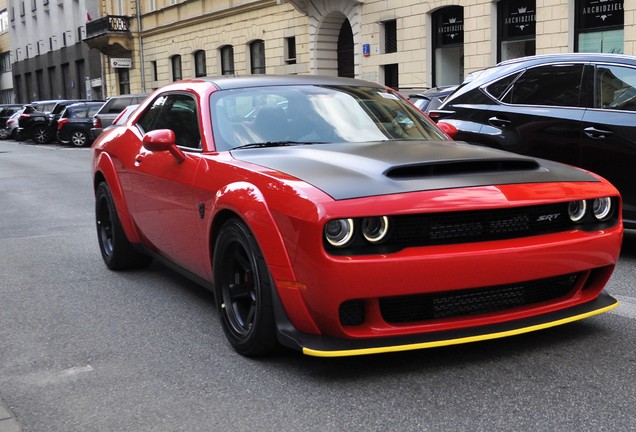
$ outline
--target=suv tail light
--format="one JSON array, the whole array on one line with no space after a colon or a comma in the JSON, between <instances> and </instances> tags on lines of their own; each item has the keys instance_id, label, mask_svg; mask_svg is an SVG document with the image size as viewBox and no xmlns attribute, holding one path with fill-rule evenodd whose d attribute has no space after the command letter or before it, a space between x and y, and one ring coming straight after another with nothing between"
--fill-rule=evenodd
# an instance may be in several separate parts
<instances>
[{"instance_id":1,"label":"suv tail light","mask_svg":"<svg viewBox=\"0 0 636 432\"><path fill-rule=\"evenodd\" d=\"M101 119L98 117L93 117L93 127L96 128L102 128Z\"/></svg>"},{"instance_id":2,"label":"suv tail light","mask_svg":"<svg viewBox=\"0 0 636 432\"><path fill-rule=\"evenodd\" d=\"M65 118L58 120L57 130L60 131L64 124L65 124L69 122L69 119Z\"/></svg>"}]
</instances>

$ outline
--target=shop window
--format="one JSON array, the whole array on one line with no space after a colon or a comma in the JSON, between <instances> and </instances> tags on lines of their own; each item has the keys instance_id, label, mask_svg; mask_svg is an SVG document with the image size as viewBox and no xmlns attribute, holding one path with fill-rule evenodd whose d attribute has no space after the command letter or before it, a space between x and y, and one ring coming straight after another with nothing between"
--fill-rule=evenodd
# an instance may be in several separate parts
<instances>
[{"instance_id":1,"label":"shop window","mask_svg":"<svg viewBox=\"0 0 636 432\"><path fill-rule=\"evenodd\" d=\"M435 86L454 85L460 84L463 80L464 68L463 64L464 60L464 51L463 44L464 40L463 17L463 7L459 6L450 6L436 11L433 15L433 33L432 37L433 43L433 83Z\"/></svg>"},{"instance_id":2,"label":"shop window","mask_svg":"<svg viewBox=\"0 0 636 432\"><path fill-rule=\"evenodd\" d=\"M576 0L576 6L575 33L576 33L575 44L575 51L580 52L624 53L624 9L623 11L624 0L607 0L600 2L597 0Z\"/></svg>"},{"instance_id":3,"label":"shop window","mask_svg":"<svg viewBox=\"0 0 636 432\"><path fill-rule=\"evenodd\" d=\"M265 66L265 46L263 40L257 40L250 43L249 48L250 56L251 74L265 74L266 71Z\"/></svg>"},{"instance_id":4,"label":"shop window","mask_svg":"<svg viewBox=\"0 0 636 432\"><path fill-rule=\"evenodd\" d=\"M498 18L498 57L499 61L533 55L536 53L536 0L502 0L497 4Z\"/></svg>"}]
</instances>

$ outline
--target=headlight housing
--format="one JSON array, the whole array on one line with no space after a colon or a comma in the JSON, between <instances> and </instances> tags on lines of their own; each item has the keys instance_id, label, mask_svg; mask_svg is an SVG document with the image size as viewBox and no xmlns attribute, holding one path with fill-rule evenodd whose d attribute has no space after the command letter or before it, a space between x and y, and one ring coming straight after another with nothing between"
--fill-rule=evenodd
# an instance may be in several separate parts
<instances>
[{"instance_id":1,"label":"headlight housing","mask_svg":"<svg viewBox=\"0 0 636 432\"><path fill-rule=\"evenodd\" d=\"M336 219L328 221L325 225L324 232L325 238L328 243L333 246L339 248L347 246L352 240L354 232L354 224L353 219L349 218L345 219Z\"/></svg>"},{"instance_id":2,"label":"headlight housing","mask_svg":"<svg viewBox=\"0 0 636 432\"><path fill-rule=\"evenodd\" d=\"M592 205L592 212L595 218L599 221L606 221L611 217L613 213L613 208L612 201L608 196L603 198L598 198L593 200Z\"/></svg>"},{"instance_id":3,"label":"headlight housing","mask_svg":"<svg viewBox=\"0 0 636 432\"><path fill-rule=\"evenodd\" d=\"M362 220L362 232L363 236L368 242L373 243L378 243L385 239L387 234L389 230L389 219L385 215L380 217L367 217Z\"/></svg>"},{"instance_id":4,"label":"headlight housing","mask_svg":"<svg viewBox=\"0 0 636 432\"><path fill-rule=\"evenodd\" d=\"M571 201L568 207L568 212L570 219L574 222L579 222L583 220L587 212L587 202L584 200L577 201Z\"/></svg>"}]
</instances>

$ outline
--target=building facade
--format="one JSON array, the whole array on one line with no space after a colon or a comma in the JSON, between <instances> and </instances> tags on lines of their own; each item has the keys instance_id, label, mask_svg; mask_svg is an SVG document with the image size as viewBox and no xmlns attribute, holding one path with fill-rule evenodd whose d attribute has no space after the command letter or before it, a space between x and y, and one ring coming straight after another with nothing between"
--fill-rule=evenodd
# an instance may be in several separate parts
<instances>
[{"instance_id":1,"label":"building facade","mask_svg":"<svg viewBox=\"0 0 636 432\"><path fill-rule=\"evenodd\" d=\"M174 80L208 75L285 74L318 74L348 76L372 80L397 88L417 88L457 84L470 72L490 66L502 60L533 54L569 52L612 52L636 55L636 1L624 0L241 0L101 0L98 22L90 23L86 42L103 53L105 92L107 96L129 92L148 92Z\"/></svg>"},{"instance_id":2,"label":"building facade","mask_svg":"<svg viewBox=\"0 0 636 432\"><path fill-rule=\"evenodd\" d=\"M0 104L9 104L14 102L13 86L11 70L11 51L9 35L9 13L7 9L7 0L0 0Z\"/></svg>"},{"instance_id":3,"label":"building facade","mask_svg":"<svg viewBox=\"0 0 636 432\"><path fill-rule=\"evenodd\" d=\"M26 103L37 100L60 99L98 99L102 97L101 82L101 54L84 43L86 22L91 19L91 14L97 15L97 0L8 0L9 25L11 44L13 82L16 102Z\"/></svg>"}]
</instances>

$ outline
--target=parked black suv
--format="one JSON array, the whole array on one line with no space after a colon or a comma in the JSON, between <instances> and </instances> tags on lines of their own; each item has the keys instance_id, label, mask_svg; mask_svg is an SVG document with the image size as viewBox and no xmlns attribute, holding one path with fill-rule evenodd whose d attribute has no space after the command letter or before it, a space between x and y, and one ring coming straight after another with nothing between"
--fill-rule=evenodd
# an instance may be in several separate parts
<instances>
[{"instance_id":1,"label":"parked black suv","mask_svg":"<svg viewBox=\"0 0 636 432\"><path fill-rule=\"evenodd\" d=\"M57 125L57 138L61 143L68 144L70 143L78 147L81 147L89 144L93 141L91 133L91 129L93 124L93 117L102 106L104 102L82 102L73 104L67 106L61 114L59 119L56 121Z\"/></svg>"},{"instance_id":2,"label":"parked black suv","mask_svg":"<svg viewBox=\"0 0 636 432\"><path fill-rule=\"evenodd\" d=\"M26 105L24 111L19 118L19 124L17 132L17 137L21 140L30 139L39 144L49 143L53 136L49 128L50 113L60 100L49 100L47 101L37 101Z\"/></svg>"},{"instance_id":3,"label":"parked black suv","mask_svg":"<svg viewBox=\"0 0 636 432\"><path fill-rule=\"evenodd\" d=\"M623 196L623 212L625 227L636 228L636 182L633 173L636 162L636 57L623 55L580 53L534 56L506 61L482 72L446 98L440 109L429 112L431 118L451 123L458 131L455 139L562 162L581 167L605 177L617 187Z\"/></svg>"}]
</instances>

